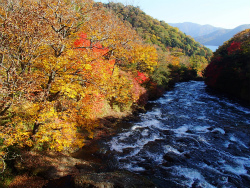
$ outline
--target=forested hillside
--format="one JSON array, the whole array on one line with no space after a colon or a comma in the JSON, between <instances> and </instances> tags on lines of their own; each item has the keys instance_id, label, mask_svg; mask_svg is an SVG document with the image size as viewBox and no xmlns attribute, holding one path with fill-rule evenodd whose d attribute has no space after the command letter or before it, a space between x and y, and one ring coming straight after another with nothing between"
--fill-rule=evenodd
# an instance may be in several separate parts
<instances>
[{"instance_id":1,"label":"forested hillside","mask_svg":"<svg viewBox=\"0 0 250 188\"><path fill-rule=\"evenodd\" d=\"M31 153L38 156L43 156L43 152L61 152L69 154L81 148L92 139L104 134L110 134L111 122L106 126L107 118L118 119L133 115L136 110L142 109L150 98L159 97L167 87L179 81L185 81L196 78L206 66L211 56L212 52L166 23L155 20L135 7L119 5L123 11L118 14L104 7L102 3L97 3L92 0L72 0L68 1L52 0L37 1L29 0L0 0L0 122L0 170L1 176L0 187L9 187L10 182L9 178L20 173L36 174L38 163L25 161L28 166L17 160Z\"/></svg>"},{"instance_id":2,"label":"forested hillside","mask_svg":"<svg viewBox=\"0 0 250 188\"><path fill-rule=\"evenodd\" d=\"M186 80L196 77L197 72L201 72L211 55L211 51L202 47L191 38L165 23L154 19L144 14L140 9L130 6L126 7L121 4L110 4L104 5L117 11L115 16L100 3L96 3L92 0L56 1L58 0L34 1L29 0L19 1L1 1L0 18L0 40L1 44L0 51L0 83L1 87L0 96L0 110L1 138L5 146L16 145L21 147L42 148L61 150L68 148L81 147L86 136L93 137L93 130L99 125L95 121L99 114L103 115L103 108L109 106L111 110L123 111L137 105L146 104L145 92L152 91L159 86L166 86L172 81ZM143 101L140 96L144 96Z\"/></svg>"},{"instance_id":3,"label":"forested hillside","mask_svg":"<svg viewBox=\"0 0 250 188\"><path fill-rule=\"evenodd\" d=\"M164 51L168 50L173 51L180 51L189 56L193 56L198 55L204 57L209 60L212 54L211 50L201 45L192 38L186 35L177 28L175 28L162 21L155 19L148 15L137 7L131 6L132 5L125 6L120 3L109 3L104 6L115 12L116 15L121 19L130 23L132 27L136 29L137 33L150 44L154 44L161 47Z\"/></svg>"},{"instance_id":4,"label":"forested hillside","mask_svg":"<svg viewBox=\"0 0 250 188\"><path fill-rule=\"evenodd\" d=\"M73 0L69 1L49 0L40 1L26 0L0 0L0 88L0 170L2 174L8 167L6 161L15 159L21 151L62 151L73 152L80 148L89 140L98 135L96 130L103 126L102 121L104 117L111 116L117 118L131 114L137 109L142 108L150 97L160 96L169 85L179 81L184 81L196 78L206 66L211 56L212 52L181 32L165 23L154 19L144 13L140 9L130 6L126 7L121 4L109 4L104 7L102 3L96 3L92 0ZM111 5L120 9L115 12L105 8Z\"/></svg>"},{"instance_id":5,"label":"forested hillside","mask_svg":"<svg viewBox=\"0 0 250 188\"><path fill-rule=\"evenodd\" d=\"M235 35L233 38L226 42L215 52L211 62L205 70L205 81L207 85L213 88L217 89L235 96L250 102L250 45L249 47L250 41L250 28Z\"/></svg>"}]
</instances>

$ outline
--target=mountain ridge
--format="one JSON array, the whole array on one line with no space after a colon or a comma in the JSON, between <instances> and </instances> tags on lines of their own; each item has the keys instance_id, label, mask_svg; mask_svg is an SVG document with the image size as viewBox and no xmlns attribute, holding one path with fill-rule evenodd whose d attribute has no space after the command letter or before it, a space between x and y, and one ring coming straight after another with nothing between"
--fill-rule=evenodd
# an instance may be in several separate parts
<instances>
[{"instance_id":1,"label":"mountain ridge","mask_svg":"<svg viewBox=\"0 0 250 188\"><path fill-rule=\"evenodd\" d=\"M240 25L232 29L228 29L220 27L215 27L211 25L207 24L206 25L202 25L190 22L185 22L183 23L169 23L170 26L176 27L181 31L188 35L189 35L195 39L195 41L199 42L204 45L220 46L226 41L233 37L236 34L246 29L250 28L250 24L246 24Z\"/></svg>"},{"instance_id":2,"label":"mountain ridge","mask_svg":"<svg viewBox=\"0 0 250 188\"><path fill-rule=\"evenodd\" d=\"M224 42L229 40L230 39L235 35L240 32L246 29L250 28L250 24L243 24L245 25L241 25L233 29L224 29L218 30L212 33L198 37L195 37L194 39L204 45L208 45L219 46L223 45Z\"/></svg>"},{"instance_id":3,"label":"mountain ridge","mask_svg":"<svg viewBox=\"0 0 250 188\"><path fill-rule=\"evenodd\" d=\"M184 22L182 23L167 23L170 25L178 28L183 32L188 35L192 36L193 38L196 37L205 35L224 28L216 27L213 26L208 24L204 25L196 24L198 23L188 22Z\"/></svg>"}]
</instances>

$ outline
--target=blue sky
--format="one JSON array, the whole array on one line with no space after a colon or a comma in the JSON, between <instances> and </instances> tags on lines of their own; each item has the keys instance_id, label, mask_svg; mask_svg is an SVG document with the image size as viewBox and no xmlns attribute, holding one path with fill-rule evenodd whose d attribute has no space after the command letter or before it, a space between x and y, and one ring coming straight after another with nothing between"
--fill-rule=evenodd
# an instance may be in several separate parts
<instances>
[{"instance_id":1,"label":"blue sky","mask_svg":"<svg viewBox=\"0 0 250 188\"><path fill-rule=\"evenodd\" d=\"M250 24L250 0L94 0L97 2L101 2L106 3L111 1L114 2L120 2L126 5L131 4L135 6L138 6L145 12L149 15L159 20L163 20L168 23L175 23L190 22L197 23L202 25L209 24L217 27L221 27L231 29L243 24Z\"/></svg>"}]
</instances>

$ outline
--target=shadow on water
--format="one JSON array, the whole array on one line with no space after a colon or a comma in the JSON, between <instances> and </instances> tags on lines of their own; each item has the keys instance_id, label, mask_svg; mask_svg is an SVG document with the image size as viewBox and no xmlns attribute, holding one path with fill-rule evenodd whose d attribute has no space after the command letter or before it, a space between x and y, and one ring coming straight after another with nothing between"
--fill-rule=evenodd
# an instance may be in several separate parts
<instances>
[{"instance_id":1,"label":"shadow on water","mask_svg":"<svg viewBox=\"0 0 250 188\"><path fill-rule=\"evenodd\" d=\"M212 96L216 96L219 99L225 99L232 102L233 103L234 103L247 108L250 108L250 103L247 101L242 100L232 95L225 93L222 92L214 89L207 86L206 85L206 89L205 92Z\"/></svg>"}]
</instances>

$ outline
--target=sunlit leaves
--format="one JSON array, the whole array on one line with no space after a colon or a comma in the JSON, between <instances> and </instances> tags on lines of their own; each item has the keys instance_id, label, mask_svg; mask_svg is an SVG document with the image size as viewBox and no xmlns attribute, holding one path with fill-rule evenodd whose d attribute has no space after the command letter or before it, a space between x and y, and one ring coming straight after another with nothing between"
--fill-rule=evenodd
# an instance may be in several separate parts
<instances>
[{"instance_id":1,"label":"sunlit leaves","mask_svg":"<svg viewBox=\"0 0 250 188\"><path fill-rule=\"evenodd\" d=\"M98 125L97 116L101 113L104 102L109 102L110 106L118 106L120 110L130 108L146 91L141 85L149 79L149 74L153 72L158 60L156 49L149 45L145 45L141 39L137 36L134 30L125 26L123 22L108 12L100 5L93 6L93 1L89 0L60 1L56 0L34 1L27 0L21 1L0 1L2 5L0 9L0 40L1 44L0 49L0 109L1 137L6 147L12 145L23 147L50 149L61 151L68 148L75 149L83 146L85 137L93 138L94 130Z\"/></svg>"}]
</instances>

